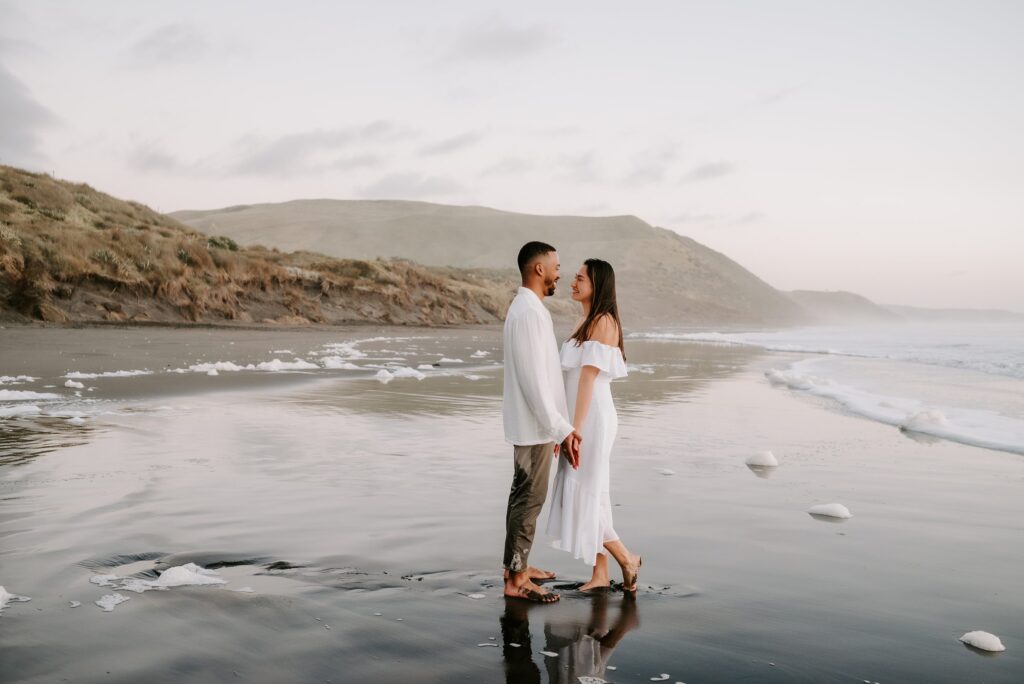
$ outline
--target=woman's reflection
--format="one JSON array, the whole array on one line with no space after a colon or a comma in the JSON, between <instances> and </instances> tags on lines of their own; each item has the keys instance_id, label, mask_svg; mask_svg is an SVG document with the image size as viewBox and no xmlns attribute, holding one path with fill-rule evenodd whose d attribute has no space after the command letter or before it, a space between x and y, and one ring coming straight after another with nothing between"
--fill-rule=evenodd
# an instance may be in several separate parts
<instances>
[{"instance_id":1,"label":"woman's reflection","mask_svg":"<svg viewBox=\"0 0 1024 684\"><path fill-rule=\"evenodd\" d=\"M589 598L589 614L576 614L576 608L587 604L564 600L561 605L539 607L546 616L544 631L544 650L557 656L542 656L549 683L577 684L580 677L593 677L600 681L604 679L608 661L614 649L626 633L639 626L636 599L628 595L617 597L608 593L598 593ZM528 684L541 682L541 671L534 661L528 613L538 605L516 600L508 600L501 621L506 678L507 683ZM610 603L619 606L614 623L608 628L608 614Z\"/></svg>"}]
</instances>

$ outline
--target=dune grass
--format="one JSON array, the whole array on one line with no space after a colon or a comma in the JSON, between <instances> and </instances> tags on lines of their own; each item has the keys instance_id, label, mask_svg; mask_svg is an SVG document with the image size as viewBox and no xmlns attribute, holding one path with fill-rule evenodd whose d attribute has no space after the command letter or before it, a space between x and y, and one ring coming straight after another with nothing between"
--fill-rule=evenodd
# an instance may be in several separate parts
<instances>
[{"instance_id":1,"label":"dune grass","mask_svg":"<svg viewBox=\"0 0 1024 684\"><path fill-rule=\"evenodd\" d=\"M83 184L71 183L7 166L0 166L0 299L7 314L56 323L95 320L242 321L338 323L355 321L430 324L478 323L499 321L515 287L509 275L423 267L407 261L338 259L308 252L286 253L258 246L241 247L228 237L204 235L137 202L119 200Z\"/></svg>"}]
</instances>

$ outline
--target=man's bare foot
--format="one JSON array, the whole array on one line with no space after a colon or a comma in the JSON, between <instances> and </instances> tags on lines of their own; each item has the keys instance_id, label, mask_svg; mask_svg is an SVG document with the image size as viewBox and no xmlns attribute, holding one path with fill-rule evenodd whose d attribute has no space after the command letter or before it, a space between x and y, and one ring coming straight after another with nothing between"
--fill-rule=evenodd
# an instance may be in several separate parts
<instances>
[{"instance_id":1,"label":"man's bare foot","mask_svg":"<svg viewBox=\"0 0 1024 684\"><path fill-rule=\"evenodd\" d=\"M552 603L559 600L561 596L548 591L537 585L528 579L517 584L511 580L505 581L504 595L509 598L519 598L540 603ZM522 573L518 576L522 577Z\"/></svg>"},{"instance_id":2,"label":"man's bare foot","mask_svg":"<svg viewBox=\"0 0 1024 684\"><path fill-rule=\"evenodd\" d=\"M529 580L545 580L554 579L557 577L556 573L549 571L539 569L529 565L526 573ZM509 579L509 572L506 568L504 572L504 579Z\"/></svg>"}]
</instances>

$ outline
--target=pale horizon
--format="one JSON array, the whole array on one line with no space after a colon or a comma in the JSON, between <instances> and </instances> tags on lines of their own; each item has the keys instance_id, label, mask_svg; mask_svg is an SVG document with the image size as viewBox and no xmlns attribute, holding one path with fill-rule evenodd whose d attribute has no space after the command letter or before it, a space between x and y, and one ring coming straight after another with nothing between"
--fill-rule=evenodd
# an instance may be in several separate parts
<instances>
[{"instance_id":1,"label":"pale horizon","mask_svg":"<svg viewBox=\"0 0 1024 684\"><path fill-rule=\"evenodd\" d=\"M1018 198L1023 182L1024 130L1023 48L1017 39L1024 9L1009 3L736 3L652 3L639 8L527 4L510 11L457 2L425 6L394 2L351 10L331 4L293 2L285 16L268 3L185 3L157 8L130 3L3 2L0 35L0 163L44 171L165 212L313 198L416 200L548 215L630 215L690 237L724 254L777 288L856 292L880 304L1024 311L1024 207Z\"/></svg>"}]
</instances>

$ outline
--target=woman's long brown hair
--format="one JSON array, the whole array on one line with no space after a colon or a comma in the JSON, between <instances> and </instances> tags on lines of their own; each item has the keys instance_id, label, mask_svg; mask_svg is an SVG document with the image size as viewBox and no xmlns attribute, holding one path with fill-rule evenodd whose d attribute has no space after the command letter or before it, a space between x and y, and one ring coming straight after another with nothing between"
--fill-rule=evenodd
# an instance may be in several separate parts
<instances>
[{"instance_id":1,"label":"woman's long brown hair","mask_svg":"<svg viewBox=\"0 0 1024 684\"><path fill-rule=\"evenodd\" d=\"M625 359L622 327L617 305L614 268L607 262L599 259L591 258L584 261L588 275L592 282L593 290L591 305L589 313L581 325L573 334L570 339L575 340L578 347L590 339L590 335L599 317L606 314L610 315L618 327L619 337L617 344Z\"/></svg>"}]
</instances>

